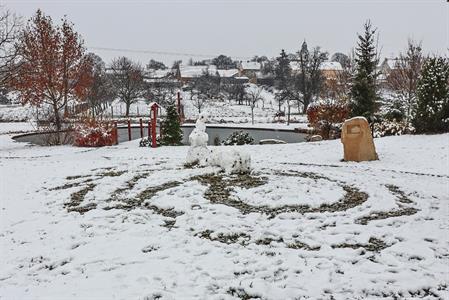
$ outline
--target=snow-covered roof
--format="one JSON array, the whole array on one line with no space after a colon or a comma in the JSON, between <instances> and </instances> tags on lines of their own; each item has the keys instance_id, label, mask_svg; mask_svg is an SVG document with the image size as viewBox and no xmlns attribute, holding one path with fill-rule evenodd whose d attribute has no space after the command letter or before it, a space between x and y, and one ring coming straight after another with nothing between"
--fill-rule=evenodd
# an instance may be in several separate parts
<instances>
[{"instance_id":1,"label":"snow-covered roof","mask_svg":"<svg viewBox=\"0 0 449 300\"><path fill-rule=\"evenodd\" d=\"M320 66L320 70L325 70L325 71L329 70L336 71L342 71L343 69L340 63L338 62L333 62L325 61L327 62L322 62ZM301 67L300 68L300 63L297 61L290 61L290 63L289 64L292 71L295 72L299 71Z\"/></svg>"},{"instance_id":2,"label":"snow-covered roof","mask_svg":"<svg viewBox=\"0 0 449 300\"><path fill-rule=\"evenodd\" d=\"M240 63L240 68L244 70L260 70L261 68L261 64L257 62L248 61L244 61Z\"/></svg>"},{"instance_id":3,"label":"snow-covered roof","mask_svg":"<svg viewBox=\"0 0 449 300\"><path fill-rule=\"evenodd\" d=\"M234 76L238 75L239 71L238 69L231 69L227 70L219 69L217 71L220 77L228 78L232 77L236 77Z\"/></svg>"},{"instance_id":4,"label":"snow-covered roof","mask_svg":"<svg viewBox=\"0 0 449 300\"><path fill-rule=\"evenodd\" d=\"M172 71L171 69L160 70L148 69L146 73L146 76L150 78L163 78L168 76Z\"/></svg>"},{"instance_id":5,"label":"snow-covered roof","mask_svg":"<svg viewBox=\"0 0 449 300\"><path fill-rule=\"evenodd\" d=\"M340 63L338 62L332 62L326 61L328 62L323 62L320 66L320 70L327 70L338 71L342 71L343 69Z\"/></svg>"},{"instance_id":6,"label":"snow-covered roof","mask_svg":"<svg viewBox=\"0 0 449 300\"><path fill-rule=\"evenodd\" d=\"M390 69L396 69L397 67L398 60L395 58L386 58L385 60L387 64Z\"/></svg>"},{"instance_id":7,"label":"snow-covered roof","mask_svg":"<svg viewBox=\"0 0 449 300\"><path fill-rule=\"evenodd\" d=\"M217 69L215 65L209 65L205 66L181 66L180 69L180 73L182 78L192 78L199 77L205 73L208 72L213 75L215 75L217 71Z\"/></svg>"}]
</instances>

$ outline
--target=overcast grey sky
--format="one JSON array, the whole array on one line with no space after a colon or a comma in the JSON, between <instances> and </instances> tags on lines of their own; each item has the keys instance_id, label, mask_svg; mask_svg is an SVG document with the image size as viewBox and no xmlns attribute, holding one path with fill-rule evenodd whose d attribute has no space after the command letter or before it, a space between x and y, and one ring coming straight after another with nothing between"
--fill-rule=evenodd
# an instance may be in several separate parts
<instances>
[{"instance_id":1,"label":"overcast grey sky","mask_svg":"<svg viewBox=\"0 0 449 300\"><path fill-rule=\"evenodd\" d=\"M133 0L129 1L105 0L54 1L8 0L0 0L6 7L27 19L39 8L52 17L55 21L66 15L75 25L76 30L81 33L88 48L97 47L213 55L224 54L241 58L257 55L277 56L282 48L289 52L296 52L305 38L310 46L318 45L331 53L338 52L348 53L357 41L356 33L362 31L362 26L366 19L370 19L379 30L380 37L379 43L382 48L382 56L392 56L405 48L409 37L422 41L424 50L429 53L447 54L449 46L449 4L444 0L365 0L315 0L207 0ZM188 56L88 49L98 54L107 62L118 55L125 55L144 63L153 58L171 62L176 59L188 60Z\"/></svg>"}]
</instances>

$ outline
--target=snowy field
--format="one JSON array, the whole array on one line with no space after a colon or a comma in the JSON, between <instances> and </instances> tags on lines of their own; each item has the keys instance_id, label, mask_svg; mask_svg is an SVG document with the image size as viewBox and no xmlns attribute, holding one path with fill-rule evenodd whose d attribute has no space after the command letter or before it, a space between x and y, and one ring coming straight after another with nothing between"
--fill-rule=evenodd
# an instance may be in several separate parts
<instances>
[{"instance_id":1,"label":"snowy field","mask_svg":"<svg viewBox=\"0 0 449 300\"><path fill-rule=\"evenodd\" d=\"M339 162L343 155L340 141L280 145L244 146L252 155L253 172L249 175L227 176L210 167L189 169L183 166L188 147L138 148L138 141L97 149L62 147L40 147L12 142L8 134L0 136L0 230L0 299L343 299L408 298L449 299L449 246L448 135L387 137L375 140L380 161L353 163Z\"/></svg>"}]
</instances>

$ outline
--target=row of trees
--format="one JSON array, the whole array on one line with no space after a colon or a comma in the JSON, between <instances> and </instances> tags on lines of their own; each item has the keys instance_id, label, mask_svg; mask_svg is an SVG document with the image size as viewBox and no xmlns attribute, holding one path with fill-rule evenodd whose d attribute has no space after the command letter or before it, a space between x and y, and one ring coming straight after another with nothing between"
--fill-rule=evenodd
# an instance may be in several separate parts
<instances>
[{"instance_id":1,"label":"row of trees","mask_svg":"<svg viewBox=\"0 0 449 300\"><path fill-rule=\"evenodd\" d=\"M353 55L335 54L330 60L340 62L343 68L334 81L325 80L320 65L328 59L328 54L317 47L310 49L305 41L295 54L287 54L283 49L278 58L254 57L254 61L263 63L262 73L272 75L279 109L286 106L289 122L291 107L295 104L304 114L312 102L328 98L348 105L352 116L365 116L371 121L381 112L396 118L402 116L420 128L427 127L424 131L441 131L448 127L448 59L424 57L420 44L410 41L406 53L401 53L385 84L393 93L393 101L382 101L378 69L377 32L368 21L364 26L364 32L358 36L358 43ZM93 114L99 115L116 96L125 103L127 117L132 103L142 97L154 99L163 104L173 99L178 86L166 81L146 83L144 79L144 70L141 65L123 56L114 60L109 67L95 54L86 53L82 39L65 17L59 26L54 25L52 19L39 10L23 28L18 18L8 12L0 14L0 84L16 90L22 102L38 106L46 105L52 109L56 129L61 130L61 116L70 102L80 101L88 104ZM200 112L206 101L223 97L234 100L239 104L248 104L253 112L256 103L262 101L261 89L252 89L239 80L221 80L219 76L206 72L201 76L187 84L186 88L190 90L192 99ZM223 69L236 67L237 63L224 54L213 59L212 63ZM168 69L163 63L151 59L146 68L156 70ZM181 62L177 61L172 68L177 68Z\"/></svg>"},{"instance_id":2,"label":"row of trees","mask_svg":"<svg viewBox=\"0 0 449 300\"><path fill-rule=\"evenodd\" d=\"M97 115L102 113L114 98L119 97L126 105L126 116L128 116L131 104L141 97L159 98L161 102L173 99L174 89L172 88L170 96L166 88L150 86L144 82L144 69L138 64L125 57L114 59L108 69L100 57L92 53L87 53L82 38L73 28L73 24L64 18L60 25L55 25L50 17L38 10L25 26L21 26L21 21L7 10L0 15L0 86L9 88L17 92L22 103L52 109L52 120L57 131L62 130L62 114L67 111L68 103L87 103L93 115ZM151 67L157 66L163 70L164 66L155 61L150 61Z\"/></svg>"}]
</instances>

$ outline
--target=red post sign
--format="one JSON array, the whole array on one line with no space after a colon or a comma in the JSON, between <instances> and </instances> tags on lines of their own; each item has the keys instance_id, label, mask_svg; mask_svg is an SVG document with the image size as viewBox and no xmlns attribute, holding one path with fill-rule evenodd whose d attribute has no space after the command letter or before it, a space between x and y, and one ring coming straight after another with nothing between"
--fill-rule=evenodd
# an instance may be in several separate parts
<instances>
[{"instance_id":1,"label":"red post sign","mask_svg":"<svg viewBox=\"0 0 449 300\"><path fill-rule=\"evenodd\" d=\"M150 104L152 119L151 133L152 139L152 147L155 148L157 147L156 136L157 115L157 113L159 106L157 103L154 102Z\"/></svg>"}]
</instances>

